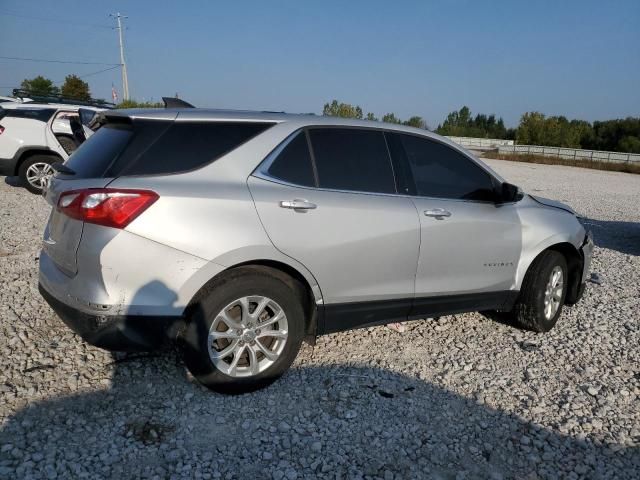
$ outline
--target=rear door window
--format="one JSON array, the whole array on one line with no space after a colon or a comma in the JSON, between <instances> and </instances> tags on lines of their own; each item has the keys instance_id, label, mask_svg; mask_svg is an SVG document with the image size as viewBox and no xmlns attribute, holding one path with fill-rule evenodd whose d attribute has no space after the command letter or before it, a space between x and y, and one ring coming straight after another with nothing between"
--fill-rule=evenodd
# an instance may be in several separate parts
<instances>
[{"instance_id":1,"label":"rear door window","mask_svg":"<svg viewBox=\"0 0 640 480\"><path fill-rule=\"evenodd\" d=\"M404 150L415 184L416 194L420 196L461 200L491 201L495 200L492 177L487 172L464 155L449 146L437 141L412 135L394 133L395 138L398 139Z\"/></svg>"},{"instance_id":2,"label":"rear door window","mask_svg":"<svg viewBox=\"0 0 640 480\"><path fill-rule=\"evenodd\" d=\"M309 130L313 154L317 170L320 188L376 193L396 193L394 175L383 131L351 128L315 128Z\"/></svg>"},{"instance_id":3,"label":"rear door window","mask_svg":"<svg viewBox=\"0 0 640 480\"><path fill-rule=\"evenodd\" d=\"M312 163L305 132L299 132L285 147L269 167L266 173L271 177L282 180L288 183L303 186L315 186L315 180Z\"/></svg>"}]
</instances>

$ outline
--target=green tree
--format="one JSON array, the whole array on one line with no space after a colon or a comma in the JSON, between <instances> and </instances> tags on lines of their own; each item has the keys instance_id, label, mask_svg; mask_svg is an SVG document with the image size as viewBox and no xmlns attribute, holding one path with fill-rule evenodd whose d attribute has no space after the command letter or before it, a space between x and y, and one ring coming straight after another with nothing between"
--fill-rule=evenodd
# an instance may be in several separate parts
<instances>
[{"instance_id":1,"label":"green tree","mask_svg":"<svg viewBox=\"0 0 640 480\"><path fill-rule=\"evenodd\" d=\"M382 117L382 121L388 123L396 124L400 124L401 120L400 119L396 117L394 113L387 113Z\"/></svg>"},{"instance_id":2,"label":"green tree","mask_svg":"<svg viewBox=\"0 0 640 480\"><path fill-rule=\"evenodd\" d=\"M30 92L35 95L54 95L59 93L59 89L53 83L53 81L40 75L32 79L24 79L21 83L21 88Z\"/></svg>"},{"instance_id":3,"label":"green tree","mask_svg":"<svg viewBox=\"0 0 640 480\"><path fill-rule=\"evenodd\" d=\"M369 112L368 114L367 112L365 119L371 121L378 121L378 119L373 113Z\"/></svg>"},{"instance_id":4,"label":"green tree","mask_svg":"<svg viewBox=\"0 0 640 480\"><path fill-rule=\"evenodd\" d=\"M76 99L85 100L90 100L91 98L90 91L88 83L84 81L76 75L72 74L66 76L64 84L61 88L61 92L62 96Z\"/></svg>"},{"instance_id":5,"label":"green tree","mask_svg":"<svg viewBox=\"0 0 640 480\"><path fill-rule=\"evenodd\" d=\"M552 146L560 147L577 148L581 148L581 138L585 136L588 128L588 123L577 121L569 121L565 116L557 116L547 117L543 114L538 112L527 112L521 118L516 137L518 143L522 144Z\"/></svg>"},{"instance_id":6,"label":"green tree","mask_svg":"<svg viewBox=\"0 0 640 480\"><path fill-rule=\"evenodd\" d=\"M115 106L116 108L121 109L144 108L164 108L164 104L157 102L139 102L135 100L130 99L128 100L124 100Z\"/></svg>"},{"instance_id":7,"label":"green tree","mask_svg":"<svg viewBox=\"0 0 640 480\"><path fill-rule=\"evenodd\" d=\"M488 115L484 114L477 114L474 119L468 106L463 106L460 110L449 113L445 120L435 131L442 135L485 138L507 138L508 133L502 118L498 118L493 114Z\"/></svg>"},{"instance_id":8,"label":"green tree","mask_svg":"<svg viewBox=\"0 0 640 480\"><path fill-rule=\"evenodd\" d=\"M325 103L323 110L323 116L332 116L346 118L363 119L363 111L360 106L354 106L350 104L339 102L335 99L330 103Z\"/></svg>"},{"instance_id":9,"label":"green tree","mask_svg":"<svg viewBox=\"0 0 640 480\"><path fill-rule=\"evenodd\" d=\"M405 125L421 129L428 129L426 122L424 121L422 117L418 116L411 116L407 121L403 121L402 124Z\"/></svg>"},{"instance_id":10,"label":"green tree","mask_svg":"<svg viewBox=\"0 0 640 480\"><path fill-rule=\"evenodd\" d=\"M640 138L636 136L625 136L619 141L617 150L622 152L629 153L640 153Z\"/></svg>"},{"instance_id":11,"label":"green tree","mask_svg":"<svg viewBox=\"0 0 640 480\"><path fill-rule=\"evenodd\" d=\"M516 138L519 144L539 145L543 144L545 123L545 116L539 112L527 112L522 115L517 131Z\"/></svg>"}]
</instances>

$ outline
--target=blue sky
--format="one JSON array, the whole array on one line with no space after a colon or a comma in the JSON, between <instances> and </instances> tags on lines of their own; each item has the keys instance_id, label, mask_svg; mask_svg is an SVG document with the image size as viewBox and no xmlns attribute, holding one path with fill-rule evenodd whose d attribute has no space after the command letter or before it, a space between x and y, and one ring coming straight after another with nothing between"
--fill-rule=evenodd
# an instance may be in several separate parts
<instances>
[{"instance_id":1,"label":"blue sky","mask_svg":"<svg viewBox=\"0 0 640 480\"><path fill-rule=\"evenodd\" d=\"M467 104L473 112L494 113L503 116L508 125L515 126L522 112L533 110L591 120L640 115L640 0L590 1L372 1L135 1L59 1L1 0L0 5L0 56L24 57L112 63L119 63L116 32L104 27L113 24L108 14L119 10L128 16L125 38L131 96L137 99L155 99L176 93L198 106L279 110L295 112L320 112L324 103L334 98L357 105L380 116L389 111L404 118L420 114L433 128L451 111ZM87 74L108 66L18 62L0 59L0 95L24 78L42 74L58 82L68 73ZM120 70L86 77L95 96L109 98L113 82L121 95ZM22 18L35 17L66 22Z\"/></svg>"}]
</instances>

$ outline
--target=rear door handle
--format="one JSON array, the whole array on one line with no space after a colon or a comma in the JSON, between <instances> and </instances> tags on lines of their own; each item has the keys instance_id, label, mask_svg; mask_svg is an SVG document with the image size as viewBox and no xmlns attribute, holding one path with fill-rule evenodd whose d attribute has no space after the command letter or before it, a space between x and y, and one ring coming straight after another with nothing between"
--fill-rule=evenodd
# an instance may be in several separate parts
<instances>
[{"instance_id":1,"label":"rear door handle","mask_svg":"<svg viewBox=\"0 0 640 480\"><path fill-rule=\"evenodd\" d=\"M316 209L317 205L308 201L300 199L296 199L288 201L280 201L279 206L283 208L298 210L307 210Z\"/></svg>"},{"instance_id":2,"label":"rear door handle","mask_svg":"<svg viewBox=\"0 0 640 480\"><path fill-rule=\"evenodd\" d=\"M438 209L433 209L425 210L424 212L425 216L433 217L437 219L442 219L451 216L451 212L447 211L443 209L437 208Z\"/></svg>"}]
</instances>

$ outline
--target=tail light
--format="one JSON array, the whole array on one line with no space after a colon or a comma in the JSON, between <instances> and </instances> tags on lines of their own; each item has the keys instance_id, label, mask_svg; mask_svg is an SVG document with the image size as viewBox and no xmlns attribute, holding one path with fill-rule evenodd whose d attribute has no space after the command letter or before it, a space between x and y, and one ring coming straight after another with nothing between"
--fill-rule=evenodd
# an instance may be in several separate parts
<instances>
[{"instance_id":1,"label":"tail light","mask_svg":"<svg viewBox=\"0 0 640 480\"><path fill-rule=\"evenodd\" d=\"M159 197L155 192L144 190L120 189L102 188L104 189L93 189L75 190L62 193L59 198L57 207L60 212L72 218L86 222L116 228L123 229L156 201Z\"/></svg>"},{"instance_id":2,"label":"tail light","mask_svg":"<svg viewBox=\"0 0 640 480\"><path fill-rule=\"evenodd\" d=\"M0 125L0 134L2 134L5 130L5 128L4 127Z\"/></svg>"}]
</instances>

